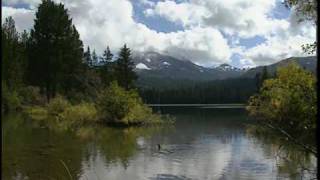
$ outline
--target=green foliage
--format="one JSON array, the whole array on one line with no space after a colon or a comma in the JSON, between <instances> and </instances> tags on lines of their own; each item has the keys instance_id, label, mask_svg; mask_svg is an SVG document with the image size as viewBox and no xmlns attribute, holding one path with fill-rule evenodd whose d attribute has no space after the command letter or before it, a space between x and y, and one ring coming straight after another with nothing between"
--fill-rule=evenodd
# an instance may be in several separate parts
<instances>
[{"instance_id":1,"label":"green foliage","mask_svg":"<svg viewBox=\"0 0 320 180\"><path fill-rule=\"evenodd\" d=\"M2 100L2 107L4 111L9 111L14 110L12 111L16 110L21 107L21 99L16 91L10 91L4 82L2 82L2 94L1 92Z\"/></svg>"},{"instance_id":2,"label":"green foliage","mask_svg":"<svg viewBox=\"0 0 320 180\"><path fill-rule=\"evenodd\" d=\"M125 45L124 46L120 51L118 60L116 61L115 72L116 78L120 86L128 90L134 87L134 82L137 78L137 76L135 72L133 71L134 67L134 63L132 60L131 56L131 52L129 48Z\"/></svg>"},{"instance_id":3,"label":"green foliage","mask_svg":"<svg viewBox=\"0 0 320 180\"><path fill-rule=\"evenodd\" d=\"M316 79L314 75L304 70L295 64L291 64L286 67L279 68L275 79L269 79L264 82L259 94L251 97L249 100L249 105L247 109L252 116L262 119L288 132L295 137L298 137L308 141L314 141L316 124L317 103L316 88Z\"/></svg>"},{"instance_id":4,"label":"green foliage","mask_svg":"<svg viewBox=\"0 0 320 180\"><path fill-rule=\"evenodd\" d=\"M1 28L2 36L2 43L1 41L2 47L2 80L8 87L11 91L15 91L23 85L23 79L26 61L25 39L28 39L28 34L24 33L20 36L16 30L14 21L11 16L6 18L4 23Z\"/></svg>"},{"instance_id":5,"label":"green foliage","mask_svg":"<svg viewBox=\"0 0 320 180\"><path fill-rule=\"evenodd\" d=\"M69 127L70 126L82 126L86 124L92 124L97 122L97 120L96 115L97 117L97 112L94 104L92 103L80 103L80 104L68 107L61 113L62 121L67 123Z\"/></svg>"},{"instance_id":6,"label":"green foliage","mask_svg":"<svg viewBox=\"0 0 320 180\"><path fill-rule=\"evenodd\" d=\"M37 11L33 29L31 30L30 37L30 44L28 49L29 55L28 71L29 83L44 89L48 100L56 95L57 91L58 92L63 94L73 89L77 88L75 83L75 76L80 73L83 59L83 47L82 42L79 38L79 35L69 16L68 12L61 3L57 4L50 0L43 0L39 6Z\"/></svg>"},{"instance_id":7,"label":"green foliage","mask_svg":"<svg viewBox=\"0 0 320 180\"><path fill-rule=\"evenodd\" d=\"M136 90L131 90L127 91L121 87L114 81L109 87L102 91L97 101L97 108L100 120L101 119L106 123L116 123L128 125L131 124L138 124L147 123L152 121L151 117L152 113L151 109L142 103L142 101L138 94Z\"/></svg>"},{"instance_id":8,"label":"green foliage","mask_svg":"<svg viewBox=\"0 0 320 180\"><path fill-rule=\"evenodd\" d=\"M30 117L35 120L44 120L48 118L48 112L46 108L41 106L28 106L24 108L24 113L26 113Z\"/></svg>"},{"instance_id":9,"label":"green foliage","mask_svg":"<svg viewBox=\"0 0 320 180\"><path fill-rule=\"evenodd\" d=\"M96 66L98 63L98 56L95 51L96 50L93 50L92 55L92 62L91 66Z\"/></svg>"},{"instance_id":10,"label":"green foliage","mask_svg":"<svg viewBox=\"0 0 320 180\"><path fill-rule=\"evenodd\" d=\"M57 96L51 100L47 106L48 114L53 115L60 115L58 114L65 112L63 111L71 106L71 105L64 97L57 95L59 96Z\"/></svg>"},{"instance_id":11,"label":"green foliage","mask_svg":"<svg viewBox=\"0 0 320 180\"><path fill-rule=\"evenodd\" d=\"M270 76L267 70L267 68L268 67L264 66L262 72L263 73L257 73L255 77L257 89L258 92L261 87L263 83L266 79L270 78Z\"/></svg>"},{"instance_id":12,"label":"green foliage","mask_svg":"<svg viewBox=\"0 0 320 180\"><path fill-rule=\"evenodd\" d=\"M315 53L317 48L317 42L313 42L315 43L307 44L302 45L302 48L305 53L310 54L310 55Z\"/></svg>"},{"instance_id":13,"label":"green foliage","mask_svg":"<svg viewBox=\"0 0 320 180\"><path fill-rule=\"evenodd\" d=\"M114 63L112 61L113 55L110 50L108 46L107 45L107 49L104 52L102 58L102 66L100 68L100 75L102 82L103 85L105 86L109 85L109 84L114 78L114 72L113 65Z\"/></svg>"},{"instance_id":14,"label":"green foliage","mask_svg":"<svg viewBox=\"0 0 320 180\"><path fill-rule=\"evenodd\" d=\"M22 87L19 91L19 93L22 98L22 104L25 105L44 105L46 101L45 97L44 96L40 94L40 90L39 87L31 86L25 86L27 87Z\"/></svg>"},{"instance_id":15,"label":"green foliage","mask_svg":"<svg viewBox=\"0 0 320 180\"><path fill-rule=\"evenodd\" d=\"M84 62L90 67L92 67L93 66L91 54L90 48L88 45L87 50L84 54Z\"/></svg>"},{"instance_id":16,"label":"green foliage","mask_svg":"<svg viewBox=\"0 0 320 180\"><path fill-rule=\"evenodd\" d=\"M161 79L154 79L153 85L154 84L160 85L157 87L148 87L140 88L139 92L145 103L152 104L186 104L190 103L191 104L196 103L200 104L221 103L246 103L249 97L256 92L256 80L252 78L238 78L236 79L215 80L213 81L201 82L187 81L189 80L180 81L167 79L166 83L172 83L167 86L161 86L161 83L165 83Z\"/></svg>"}]
</instances>

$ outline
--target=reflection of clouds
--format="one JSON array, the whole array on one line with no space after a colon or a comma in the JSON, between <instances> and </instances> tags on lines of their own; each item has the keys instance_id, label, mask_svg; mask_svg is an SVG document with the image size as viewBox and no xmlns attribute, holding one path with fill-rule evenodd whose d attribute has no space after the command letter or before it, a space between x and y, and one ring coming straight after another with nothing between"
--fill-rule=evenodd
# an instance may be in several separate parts
<instances>
[{"instance_id":1,"label":"reflection of clouds","mask_svg":"<svg viewBox=\"0 0 320 180\"><path fill-rule=\"evenodd\" d=\"M102 153L93 161L88 161L91 166L83 166L83 173L81 179L96 179L97 175L100 179L106 178L111 179L133 179L152 180L173 179L177 180L182 179L208 179L212 180L225 179L238 179L242 180L253 179L277 179L280 175L276 165L276 161L272 154L266 154L265 150L269 148L245 134L244 127L239 124L241 119L238 113L231 113L230 117L226 115L220 117L218 113L210 116L202 111L197 114L192 111L193 115L188 115L188 112L183 112L184 114L176 124L175 130L167 132L162 131L154 134L150 137L138 137L133 141L136 142L138 151L130 156L125 167L119 162L110 163L105 161L103 157L108 155ZM157 148L157 144L162 144L160 153ZM108 164L106 167L104 163Z\"/></svg>"},{"instance_id":2,"label":"reflection of clouds","mask_svg":"<svg viewBox=\"0 0 320 180\"><path fill-rule=\"evenodd\" d=\"M108 177L108 179L184 179L270 179L277 179L277 172L274 159L265 156L262 147L258 145L252 140L240 133L240 134L233 136L226 141L222 141L220 136L204 136L195 139L192 143L179 145L175 144L165 146L166 149L175 151L172 153L159 153L156 148L152 148L149 141L139 140L145 143L147 148L141 151L130 159L128 163L128 167L124 168L122 164L117 162L105 166L103 155L98 153L94 160L90 160L82 163L82 167L83 173L81 179L88 177L91 179Z\"/></svg>"},{"instance_id":3,"label":"reflection of clouds","mask_svg":"<svg viewBox=\"0 0 320 180\"><path fill-rule=\"evenodd\" d=\"M219 174L222 174L223 170L229 163L231 156L231 148L230 144L223 144L219 139L214 139L209 143L204 143L200 140L191 145L189 144L178 146L180 145L169 145L164 147L174 151L173 153L164 154L162 153L158 153L156 149L150 148L143 152L132 158L126 170L120 163L114 163L108 167L104 166L104 160L103 155L98 153L95 159L82 163L83 171L82 179L86 179L88 177L95 179L95 177L108 177L108 179L165 179L166 176L169 179L185 179L189 178L194 179L216 179Z\"/></svg>"},{"instance_id":4,"label":"reflection of clouds","mask_svg":"<svg viewBox=\"0 0 320 180\"><path fill-rule=\"evenodd\" d=\"M259 177L258 179L277 179L277 173L274 168L275 164L274 160L265 156L261 147L253 141L244 136L241 137L238 137L238 140L233 142L232 149L232 156L231 160L228 165L224 170L223 179L256 179Z\"/></svg>"}]
</instances>

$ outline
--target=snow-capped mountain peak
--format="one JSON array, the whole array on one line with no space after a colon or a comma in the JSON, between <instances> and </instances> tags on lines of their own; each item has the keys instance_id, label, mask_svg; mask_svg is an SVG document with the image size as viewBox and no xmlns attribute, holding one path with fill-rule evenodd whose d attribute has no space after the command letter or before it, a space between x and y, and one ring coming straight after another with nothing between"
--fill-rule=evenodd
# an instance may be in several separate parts
<instances>
[{"instance_id":1,"label":"snow-capped mountain peak","mask_svg":"<svg viewBox=\"0 0 320 180\"><path fill-rule=\"evenodd\" d=\"M150 68L144 64L143 63L139 63L136 65L136 69L142 69L149 70L152 68Z\"/></svg>"}]
</instances>

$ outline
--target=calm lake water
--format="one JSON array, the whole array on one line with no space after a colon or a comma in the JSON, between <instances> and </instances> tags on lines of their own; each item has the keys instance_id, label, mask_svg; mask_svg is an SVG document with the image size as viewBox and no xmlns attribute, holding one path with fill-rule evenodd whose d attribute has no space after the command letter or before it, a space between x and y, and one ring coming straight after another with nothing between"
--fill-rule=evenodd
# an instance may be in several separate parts
<instances>
[{"instance_id":1,"label":"calm lake water","mask_svg":"<svg viewBox=\"0 0 320 180\"><path fill-rule=\"evenodd\" d=\"M176 119L175 126L132 128L121 129L96 127L82 128L74 133L58 128L47 128L42 123L24 118L21 114L10 114L2 117L3 144L2 155L2 179L17 179L48 180L52 179L111 180L172 180L193 179L200 180L241 179L245 180L254 179L302 179L310 179L310 172L300 170L301 163L310 168L315 168L316 160L294 148L288 148L289 156L280 151L279 142L270 138L262 138L250 133L247 126L250 122L244 109L236 108L167 107L154 107L155 110L170 115ZM278 154L283 154L288 160L283 160ZM289 162L287 157L294 160ZM160 151L157 145L160 144Z\"/></svg>"}]
</instances>

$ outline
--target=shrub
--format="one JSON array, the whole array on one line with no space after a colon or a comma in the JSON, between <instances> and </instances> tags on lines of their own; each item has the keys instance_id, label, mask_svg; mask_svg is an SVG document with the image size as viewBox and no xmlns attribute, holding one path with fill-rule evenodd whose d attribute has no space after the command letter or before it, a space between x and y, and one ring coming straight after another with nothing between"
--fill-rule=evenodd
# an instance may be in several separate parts
<instances>
[{"instance_id":1,"label":"shrub","mask_svg":"<svg viewBox=\"0 0 320 180\"><path fill-rule=\"evenodd\" d=\"M21 107L21 99L18 94L17 91L13 90L14 91L9 90L5 83L3 81L2 84L2 94L1 92L2 100L2 106L4 111L7 111L16 110Z\"/></svg>"},{"instance_id":2,"label":"shrub","mask_svg":"<svg viewBox=\"0 0 320 180\"><path fill-rule=\"evenodd\" d=\"M61 114L62 120L66 122L69 126L79 126L87 124L95 123L97 118L96 119L97 112L95 107L94 104L90 103L80 103L80 104L72 106L67 107Z\"/></svg>"},{"instance_id":3,"label":"shrub","mask_svg":"<svg viewBox=\"0 0 320 180\"><path fill-rule=\"evenodd\" d=\"M29 106L25 108L24 107L24 112L28 114L32 119L39 120L43 120L48 118L47 113L47 109L43 107L39 106Z\"/></svg>"},{"instance_id":4,"label":"shrub","mask_svg":"<svg viewBox=\"0 0 320 180\"><path fill-rule=\"evenodd\" d=\"M152 121L148 118L151 117L152 113L151 109L145 105L143 103L136 90L131 90L127 91L122 88L114 81L110 86L101 92L99 96L96 104L99 116L102 121L106 123L118 123L127 125L130 124L134 124L149 123L147 122Z\"/></svg>"},{"instance_id":5,"label":"shrub","mask_svg":"<svg viewBox=\"0 0 320 180\"><path fill-rule=\"evenodd\" d=\"M40 94L40 90L39 87L32 86L29 86L25 87L20 89L22 90L18 91L22 98L22 103L25 105L44 105L46 102L46 98Z\"/></svg>"},{"instance_id":6,"label":"shrub","mask_svg":"<svg viewBox=\"0 0 320 180\"><path fill-rule=\"evenodd\" d=\"M251 115L255 116L275 125L297 137L299 136L304 139L313 141L315 137L317 106L316 84L316 80L315 76L299 67L297 64L290 64L289 66L278 69L276 78L267 80L263 84L258 95L252 96L249 101L249 105L247 109Z\"/></svg>"},{"instance_id":7,"label":"shrub","mask_svg":"<svg viewBox=\"0 0 320 180\"><path fill-rule=\"evenodd\" d=\"M65 98L59 95L54 98L52 99L51 100L47 106L48 114L53 115L58 115L63 112L66 108L70 107L71 105Z\"/></svg>"}]
</instances>

